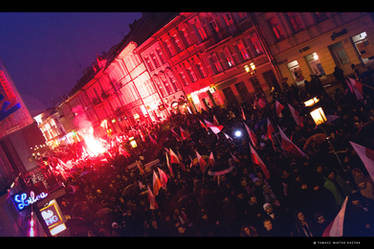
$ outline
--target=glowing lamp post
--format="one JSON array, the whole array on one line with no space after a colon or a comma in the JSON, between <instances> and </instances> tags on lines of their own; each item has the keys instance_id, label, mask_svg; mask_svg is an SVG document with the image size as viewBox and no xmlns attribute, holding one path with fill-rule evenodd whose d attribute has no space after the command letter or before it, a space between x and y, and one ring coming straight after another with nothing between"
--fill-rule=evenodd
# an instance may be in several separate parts
<instances>
[{"instance_id":1,"label":"glowing lamp post","mask_svg":"<svg viewBox=\"0 0 374 249\"><path fill-rule=\"evenodd\" d=\"M316 97L313 98L308 100L304 102L304 104L306 107L310 107L319 102L319 99Z\"/></svg>"},{"instance_id":2,"label":"glowing lamp post","mask_svg":"<svg viewBox=\"0 0 374 249\"><path fill-rule=\"evenodd\" d=\"M323 111L322 107L318 107L320 108L314 109L314 110L310 112L311 117L312 115L313 120L317 126L323 124L327 121L327 119Z\"/></svg>"},{"instance_id":3,"label":"glowing lamp post","mask_svg":"<svg viewBox=\"0 0 374 249\"><path fill-rule=\"evenodd\" d=\"M134 148L137 148L137 144L134 138L135 137L131 137L129 138L130 146L131 144L132 148L136 149Z\"/></svg>"}]
</instances>

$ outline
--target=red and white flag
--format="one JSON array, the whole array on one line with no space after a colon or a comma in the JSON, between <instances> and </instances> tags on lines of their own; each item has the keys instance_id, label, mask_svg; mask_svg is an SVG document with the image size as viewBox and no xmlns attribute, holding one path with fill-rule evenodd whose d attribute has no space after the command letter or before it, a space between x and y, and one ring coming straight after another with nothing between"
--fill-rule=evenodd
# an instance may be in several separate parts
<instances>
[{"instance_id":1,"label":"red and white flag","mask_svg":"<svg viewBox=\"0 0 374 249\"><path fill-rule=\"evenodd\" d=\"M207 166L208 164L198 152L199 151L195 151L196 153L197 159L200 166L200 168L203 174L204 174L207 169Z\"/></svg>"},{"instance_id":2,"label":"red and white flag","mask_svg":"<svg viewBox=\"0 0 374 249\"><path fill-rule=\"evenodd\" d=\"M357 100L362 100L363 98L363 87L362 83L361 83L355 79L350 77L349 76L346 80L348 86L351 92L356 96Z\"/></svg>"},{"instance_id":3,"label":"red and white flag","mask_svg":"<svg viewBox=\"0 0 374 249\"><path fill-rule=\"evenodd\" d=\"M278 126L281 138L281 146L283 150L294 155L308 158L308 156L296 145L286 136L282 129Z\"/></svg>"},{"instance_id":4,"label":"red and white flag","mask_svg":"<svg viewBox=\"0 0 374 249\"><path fill-rule=\"evenodd\" d=\"M273 127L269 118L267 118L267 135L271 142L272 142L272 145L275 151L276 148L275 143L273 135L272 135L275 131L274 127Z\"/></svg>"},{"instance_id":5,"label":"red and white flag","mask_svg":"<svg viewBox=\"0 0 374 249\"><path fill-rule=\"evenodd\" d=\"M170 163L172 164L176 163L174 164L180 164L181 162L179 158L175 152L170 148L169 152L170 158Z\"/></svg>"},{"instance_id":6,"label":"red and white flag","mask_svg":"<svg viewBox=\"0 0 374 249\"><path fill-rule=\"evenodd\" d=\"M245 113L242 107L241 108L241 112L242 118L245 122L246 120L246 118Z\"/></svg>"},{"instance_id":7,"label":"red and white flag","mask_svg":"<svg viewBox=\"0 0 374 249\"><path fill-rule=\"evenodd\" d=\"M161 169L157 167L158 169L158 173L159 171L160 178L159 178L163 189L164 188L166 191L166 188L168 180L167 174Z\"/></svg>"},{"instance_id":8,"label":"red and white flag","mask_svg":"<svg viewBox=\"0 0 374 249\"><path fill-rule=\"evenodd\" d=\"M157 196L161 187L162 187L162 185L159 178L155 172L154 170L153 173L153 191L154 195L156 195Z\"/></svg>"},{"instance_id":9,"label":"red and white flag","mask_svg":"<svg viewBox=\"0 0 374 249\"><path fill-rule=\"evenodd\" d=\"M348 195L345 199L339 212L335 218L328 226L324 231L322 234L322 237L342 237L343 235L343 228L345 213L348 200Z\"/></svg>"},{"instance_id":10,"label":"red and white flag","mask_svg":"<svg viewBox=\"0 0 374 249\"><path fill-rule=\"evenodd\" d=\"M249 143L251 155L253 163L254 163L259 166L264 174L265 178L268 179L270 178L270 173L267 168L263 161L261 159L258 155L254 148Z\"/></svg>"},{"instance_id":11,"label":"red and white flag","mask_svg":"<svg viewBox=\"0 0 374 249\"><path fill-rule=\"evenodd\" d=\"M166 160L166 164L169 170L171 177L174 177L174 174L171 166L169 160L168 154L169 153L165 152Z\"/></svg>"},{"instance_id":12,"label":"red and white flag","mask_svg":"<svg viewBox=\"0 0 374 249\"><path fill-rule=\"evenodd\" d=\"M150 209L153 210L158 209L158 204L157 204L155 196L149 186L147 185L148 198L150 203Z\"/></svg>"},{"instance_id":13,"label":"red and white flag","mask_svg":"<svg viewBox=\"0 0 374 249\"><path fill-rule=\"evenodd\" d=\"M209 129L208 128L200 119L199 121L201 126L208 132Z\"/></svg>"},{"instance_id":14,"label":"red and white flag","mask_svg":"<svg viewBox=\"0 0 374 249\"><path fill-rule=\"evenodd\" d=\"M180 137L174 130L174 128L170 129L170 130L178 142L179 141L180 141L181 138Z\"/></svg>"},{"instance_id":15,"label":"red and white flag","mask_svg":"<svg viewBox=\"0 0 374 249\"><path fill-rule=\"evenodd\" d=\"M152 134L149 134L150 141L154 144L157 144L156 140L150 135Z\"/></svg>"},{"instance_id":16,"label":"red and white flag","mask_svg":"<svg viewBox=\"0 0 374 249\"><path fill-rule=\"evenodd\" d=\"M180 131L182 139L185 140L190 138L190 136L189 132L185 130L181 127L180 126Z\"/></svg>"},{"instance_id":17,"label":"red and white flag","mask_svg":"<svg viewBox=\"0 0 374 249\"><path fill-rule=\"evenodd\" d=\"M213 115L213 121L215 125L219 125L218 119L217 119L215 115Z\"/></svg>"},{"instance_id":18,"label":"red and white flag","mask_svg":"<svg viewBox=\"0 0 374 249\"><path fill-rule=\"evenodd\" d=\"M298 126L303 127L304 127L303 120L302 118L296 110L292 105L288 104L288 106L292 115L293 118Z\"/></svg>"},{"instance_id":19,"label":"red and white flag","mask_svg":"<svg viewBox=\"0 0 374 249\"><path fill-rule=\"evenodd\" d=\"M230 140L228 141L233 141L233 140L229 135L224 132L222 133L225 135L226 139Z\"/></svg>"},{"instance_id":20,"label":"red and white flag","mask_svg":"<svg viewBox=\"0 0 374 249\"><path fill-rule=\"evenodd\" d=\"M224 127L223 125L216 125L208 121L204 120L205 123L207 127L211 129L214 134L219 134L217 133L221 132Z\"/></svg>"},{"instance_id":21,"label":"red and white flag","mask_svg":"<svg viewBox=\"0 0 374 249\"><path fill-rule=\"evenodd\" d=\"M258 143L257 138L255 134L246 124L246 123L243 122L244 125L249 137L252 144L255 148L258 148Z\"/></svg>"},{"instance_id":22,"label":"red and white flag","mask_svg":"<svg viewBox=\"0 0 374 249\"><path fill-rule=\"evenodd\" d=\"M283 117L282 112L284 108L284 106L277 100L275 101L275 105L276 115L280 118L282 118Z\"/></svg>"},{"instance_id":23,"label":"red and white flag","mask_svg":"<svg viewBox=\"0 0 374 249\"><path fill-rule=\"evenodd\" d=\"M360 158L364 165L372 180L374 181L374 150L368 148L358 144L351 141L349 142L357 154Z\"/></svg>"},{"instance_id":24,"label":"red and white flag","mask_svg":"<svg viewBox=\"0 0 374 249\"><path fill-rule=\"evenodd\" d=\"M144 170L143 169L140 161L138 160L136 160L136 165L139 170L140 174L143 175L144 174Z\"/></svg>"},{"instance_id":25,"label":"red and white flag","mask_svg":"<svg viewBox=\"0 0 374 249\"><path fill-rule=\"evenodd\" d=\"M213 152L211 152L209 158L209 165L213 166L215 163L214 155Z\"/></svg>"}]
</instances>

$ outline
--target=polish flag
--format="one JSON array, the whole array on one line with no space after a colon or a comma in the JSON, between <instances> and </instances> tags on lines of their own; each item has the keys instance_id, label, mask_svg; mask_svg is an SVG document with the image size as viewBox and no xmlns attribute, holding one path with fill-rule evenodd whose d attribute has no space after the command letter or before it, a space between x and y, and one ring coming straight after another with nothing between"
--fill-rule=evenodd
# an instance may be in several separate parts
<instances>
[{"instance_id":1,"label":"polish flag","mask_svg":"<svg viewBox=\"0 0 374 249\"><path fill-rule=\"evenodd\" d=\"M213 152L211 152L209 158L209 165L213 166L215 163L214 155Z\"/></svg>"},{"instance_id":2,"label":"polish flag","mask_svg":"<svg viewBox=\"0 0 374 249\"><path fill-rule=\"evenodd\" d=\"M157 196L159 192L159 191L162 186L161 182L159 178L155 172L154 170L153 172L153 193Z\"/></svg>"},{"instance_id":3,"label":"polish flag","mask_svg":"<svg viewBox=\"0 0 374 249\"><path fill-rule=\"evenodd\" d=\"M205 123L207 127L211 129L214 134L219 134L217 133L221 132L224 127L223 125L216 125L208 121L204 120Z\"/></svg>"},{"instance_id":4,"label":"polish flag","mask_svg":"<svg viewBox=\"0 0 374 249\"><path fill-rule=\"evenodd\" d=\"M190 136L189 132L185 130L181 127L180 128L181 136L183 140L189 139L190 137Z\"/></svg>"},{"instance_id":5,"label":"polish flag","mask_svg":"<svg viewBox=\"0 0 374 249\"><path fill-rule=\"evenodd\" d=\"M215 125L219 125L218 119L217 119L215 115L213 115L213 120Z\"/></svg>"},{"instance_id":6,"label":"polish flag","mask_svg":"<svg viewBox=\"0 0 374 249\"><path fill-rule=\"evenodd\" d=\"M251 155L253 163L254 163L259 166L264 174L265 178L268 179L270 178L270 173L267 168L266 166L258 155L254 148L249 143Z\"/></svg>"},{"instance_id":7,"label":"polish flag","mask_svg":"<svg viewBox=\"0 0 374 249\"><path fill-rule=\"evenodd\" d=\"M283 117L282 112L284 108L284 107L277 99L275 102L275 107L277 116L280 118L281 118Z\"/></svg>"},{"instance_id":8,"label":"polish flag","mask_svg":"<svg viewBox=\"0 0 374 249\"><path fill-rule=\"evenodd\" d=\"M283 150L295 155L304 157L308 158L308 156L296 145L286 136L282 129L278 126L279 131L281 136L281 146Z\"/></svg>"},{"instance_id":9,"label":"polish flag","mask_svg":"<svg viewBox=\"0 0 374 249\"><path fill-rule=\"evenodd\" d=\"M243 122L243 123L248 134L251 142L254 147L257 148L258 146L257 138L255 134L246 124L246 123Z\"/></svg>"},{"instance_id":10,"label":"polish flag","mask_svg":"<svg viewBox=\"0 0 374 249\"><path fill-rule=\"evenodd\" d=\"M348 200L348 196L347 196L339 212L335 218L328 226L324 231L322 235L322 237L342 237L343 235L343 228L345 213Z\"/></svg>"},{"instance_id":11,"label":"polish flag","mask_svg":"<svg viewBox=\"0 0 374 249\"><path fill-rule=\"evenodd\" d=\"M178 142L179 140L180 142L180 136L175 132L173 128L171 129L170 130Z\"/></svg>"},{"instance_id":12,"label":"polish flag","mask_svg":"<svg viewBox=\"0 0 374 249\"><path fill-rule=\"evenodd\" d=\"M273 127L269 118L267 118L267 135L270 140L272 143L272 145L275 151L276 146L275 148L275 144L274 139L272 135L275 131Z\"/></svg>"},{"instance_id":13,"label":"polish flag","mask_svg":"<svg viewBox=\"0 0 374 249\"><path fill-rule=\"evenodd\" d=\"M372 180L374 181L374 150L370 149L358 144L351 141L349 142L357 154L360 158L364 165Z\"/></svg>"},{"instance_id":14,"label":"polish flag","mask_svg":"<svg viewBox=\"0 0 374 249\"><path fill-rule=\"evenodd\" d=\"M207 127L200 119L199 121L201 126L208 132L209 129Z\"/></svg>"},{"instance_id":15,"label":"polish flag","mask_svg":"<svg viewBox=\"0 0 374 249\"><path fill-rule=\"evenodd\" d=\"M239 163L240 161L236 156L231 153L231 157L235 162Z\"/></svg>"},{"instance_id":16,"label":"polish flag","mask_svg":"<svg viewBox=\"0 0 374 249\"><path fill-rule=\"evenodd\" d=\"M347 85L348 85L351 92L356 96L357 100L362 100L363 98L363 87L362 83L361 83L353 78L349 77L346 79Z\"/></svg>"},{"instance_id":17,"label":"polish flag","mask_svg":"<svg viewBox=\"0 0 374 249\"><path fill-rule=\"evenodd\" d=\"M170 164L175 164L173 163L178 164L180 164L181 163L179 158L171 148L170 148L169 152L170 158Z\"/></svg>"},{"instance_id":18,"label":"polish flag","mask_svg":"<svg viewBox=\"0 0 374 249\"><path fill-rule=\"evenodd\" d=\"M204 174L207 168L208 163L207 163L197 151L195 151L197 156L198 161L200 166L200 168L203 174Z\"/></svg>"},{"instance_id":19,"label":"polish flag","mask_svg":"<svg viewBox=\"0 0 374 249\"><path fill-rule=\"evenodd\" d=\"M174 177L173 171L169 161L168 153L166 151L165 153L166 159L166 163L168 168L170 172L171 177Z\"/></svg>"},{"instance_id":20,"label":"polish flag","mask_svg":"<svg viewBox=\"0 0 374 249\"><path fill-rule=\"evenodd\" d=\"M158 172L160 176L160 181L162 186L166 191L167 181L168 183L168 178L165 172L161 169L157 167L158 168Z\"/></svg>"},{"instance_id":21,"label":"polish flag","mask_svg":"<svg viewBox=\"0 0 374 249\"><path fill-rule=\"evenodd\" d=\"M158 209L158 205L156 201L155 195L152 192L152 191L148 185L147 186L148 198L150 202L150 209L153 210Z\"/></svg>"},{"instance_id":22,"label":"polish flag","mask_svg":"<svg viewBox=\"0 0 374 249\"><path fill-rule=\"evenodd\" d=\"M242 119L245 120L246 120L246 117L243 109L241 106L241 111Z\"/></svg>"},{"instance_id":23,"label":"polish flag","mask_svg":"<svg viewBox=\"0 0 374 249\"><path fill-rule=\"evenodd\" d=\"M139 170L140 174L143 175L144 174L144 170L143 169L140 161L138 160L136 160L136 165Z\"/></svg>"},{"instance_id":24,"label":"polish flag","mask_svg":"<svg viewBox=\"0 0 374 249\"><path fill-rule=\"evenodd\" d=\"M154 144L157 144L156 140L150 135L152 134L149 134L150 141Z\"/></svg>"},{"instance_id":25,"label":"polish flag","mask_svg":"<svg viewBox=\"0 0 374 249\"><path fill-rule=\"evenodd\" d=\"M293 117L297 125L301 127L305 127L304 126L302 119L302 118L292 105L288 104L288 106Z\"/></svg>"},{"instance_id":26,"label":"polish flag","mask_svg":"<svg viewBox=\"0 0 374 249\"><path fill-rule=\"evenodd\" d=\"M223 132L224 136L225 134L226 139L233 141L233 139L227 134Z\"/></svg>"}]
</instances>

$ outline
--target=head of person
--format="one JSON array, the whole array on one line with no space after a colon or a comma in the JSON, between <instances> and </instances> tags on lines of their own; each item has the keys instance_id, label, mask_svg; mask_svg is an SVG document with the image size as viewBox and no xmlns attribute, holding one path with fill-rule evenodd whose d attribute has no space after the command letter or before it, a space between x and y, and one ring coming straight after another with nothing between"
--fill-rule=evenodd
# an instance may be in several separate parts
<instances>
[{"instance_id":1,"label":"head of person","mask_svg":"<svg viewBox=\"0 0 374 249\"><path fill-rule=\"evenodd\" d=\"M271 204L269 203L265 203L263 206L264 211L268 214L274 213L273 212L273 208Z\"/></svg>"},{"instance_id":2,"label":"head of person","mask_svg":"<svg viewBox=\"0 0 374 249\"><path fill-rule=\"evenodd\" d=\"M265 221L264 219L263 225L266 231L271 231L273 229L273 225L271 220L270 219L266 219Z\"/></svg>"}]
</instances>

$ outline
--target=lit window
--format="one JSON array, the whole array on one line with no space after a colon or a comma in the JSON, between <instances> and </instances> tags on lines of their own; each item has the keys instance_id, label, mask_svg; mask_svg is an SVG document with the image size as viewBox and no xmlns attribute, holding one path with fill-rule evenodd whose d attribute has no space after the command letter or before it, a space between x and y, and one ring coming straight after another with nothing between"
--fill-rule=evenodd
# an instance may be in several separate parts
<instances>
[{"instance_id":1,"label":"lit window","mask_svg":"<svg viewBox=\"0 0 374 249\"><path fill-rule=\"evenodd\" d=\"M150 55L153 62L156 68L160 67L160 65L154 53L150 53L152 54Z\"/></svg>"},{"instance_id":2,"label":"lit window","mask_svg":"<svg viewBox=\"0 0 374 249\"><path fill-rule=\"evenodd\" d=\"M268 22L274 35L277 40L280 40L284 38L285 36L284 32L282 28L278 18L275 16L268 20Z\"/></svg>"},{"instance_id":3,"label":"lit window","mask_svg":"<svg viewBox=\"0 0 374 249\"><path fill-rule=\"evenodd\" d=\"M162 64L165 64L165 60L162 52L160 48L156 48L156 52L160 59Z\"/></svg>"}]
</instances>

